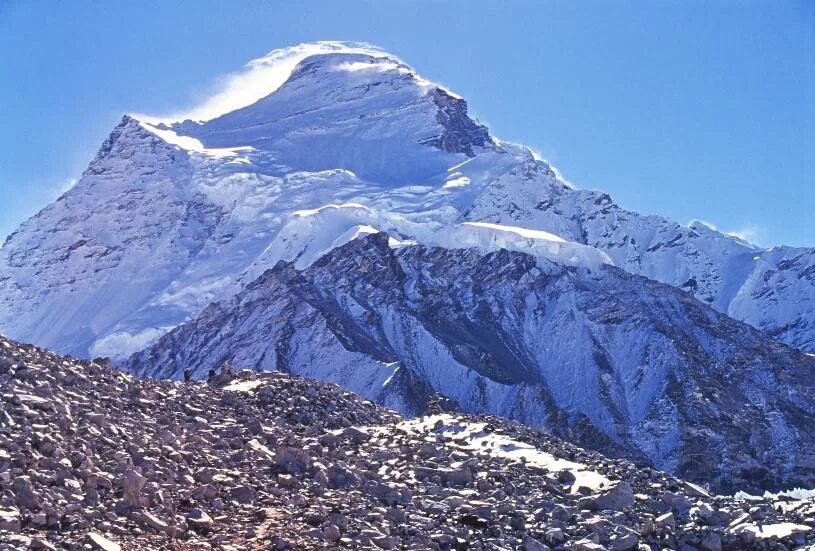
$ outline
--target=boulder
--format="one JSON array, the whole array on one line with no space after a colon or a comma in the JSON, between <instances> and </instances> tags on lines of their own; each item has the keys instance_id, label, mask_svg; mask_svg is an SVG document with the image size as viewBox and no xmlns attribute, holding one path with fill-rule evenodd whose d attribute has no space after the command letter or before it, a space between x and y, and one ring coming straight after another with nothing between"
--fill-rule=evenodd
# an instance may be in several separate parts
<instances>
[{"instance_id":1,"label":"boulder","mask_svg":"<svg viewBox=\"0 0 815 551\"><path fill-rule=\"evenodd\" d=\"M99 551L121 551L121 545L96 532L89 532L87 536L87 540L92 549L95 549Z\"/></svg>"},{"instance_id":2,"label":"boulder","mask_svg":"<svg viewBox=\"0 0 815 551\"><path fill-rule=\"evenodd\" d=\"M594 510L606 510L619 511L631 507L634 503L634 494L630 485L626 481L621 481L613 488L607 492L598 496L593 496L589 503Z\"/></svg>"}]
</instances>

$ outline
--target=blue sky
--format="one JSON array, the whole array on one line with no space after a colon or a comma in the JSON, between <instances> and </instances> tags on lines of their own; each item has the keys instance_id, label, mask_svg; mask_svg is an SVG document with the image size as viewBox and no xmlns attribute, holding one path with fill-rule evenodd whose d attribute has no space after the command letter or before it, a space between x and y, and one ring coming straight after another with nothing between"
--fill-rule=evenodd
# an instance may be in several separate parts
<instances>
[{"instance_id":1,"label":"blue sky","mask_svg":"<svg viewBox=\"0 0 815 551\"><path fill-rule=\"evenodd\" d=\"M725 231L739 231L760 244L815 245L815 1L683 1L431 2L184 2L37 2L0 0L0 239L49 202L78 177L123 112L173 113L200 104L228 74L272 49L312 40L354 40L375 43L403 58L426 77L445 85L468 99L471 111L490 126L494 135L534 147L577 186L606 190L623 206L643 212L663 214L683 223L700 218Z\"/></svg>"}]
</instances>

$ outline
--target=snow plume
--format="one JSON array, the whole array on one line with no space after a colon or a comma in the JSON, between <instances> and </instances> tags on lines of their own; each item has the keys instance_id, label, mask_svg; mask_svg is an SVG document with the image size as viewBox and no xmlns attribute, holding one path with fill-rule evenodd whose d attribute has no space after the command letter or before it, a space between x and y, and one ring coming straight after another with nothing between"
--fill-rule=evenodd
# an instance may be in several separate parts
<instances>
[{"instance_id":1,"label":"snow plume","mask_svg":"<svg viewBox=\"0 0 815 551\"><path fill-rule=\"evenodd\" d=\"M74 187L78 180L74 176L61 182L57 187L57 194L59 197Z\"/></svg>"},{"instance_id":2,"label":"snow plume","mask_svg":"<svg viewBox=\"0 0 815 551\"><path fill-rule=\"evenodd\" d=\"M313 55L342 52L347 53L358 53L379 56L386 56L398 63L402 62L375 46L365 43L330 41L319 41L271 51L266 55L251 61L240 71L221 76L214 86L215 92L200 104L178 112L162 116L134 114L136 118L151 123L163 122L167 123L186 120L203 121L210 120L232 111L252 104L275 91L287 80L295 67L304 59Z\"/></svg>"},{"instance_id":3,"label":"snow plume","mask_svg":"<svg viewBox=\"0 0 815 551\"><path fill-rule=\"evenodd\" d=\"M739 229L725 232L727 234L738 238L746 242L760 245L763 240L764 232L763 228L753 225L749 225Z\"/></svg>"},{"instance_id":4,"label":"snow plume","mask_svg":"<svg viewBox=\"0 0 815 551\"><path fill-rule=\"evenodd\" d=\"M692 219L686 224L690 227L701 224L714 231L737 238L751 245L760 245L764 235L764 229L754 225L747 225L735 230L725 230L721 229L716 225L707 221L699 219Z\"/></svg>"}]
</instances>

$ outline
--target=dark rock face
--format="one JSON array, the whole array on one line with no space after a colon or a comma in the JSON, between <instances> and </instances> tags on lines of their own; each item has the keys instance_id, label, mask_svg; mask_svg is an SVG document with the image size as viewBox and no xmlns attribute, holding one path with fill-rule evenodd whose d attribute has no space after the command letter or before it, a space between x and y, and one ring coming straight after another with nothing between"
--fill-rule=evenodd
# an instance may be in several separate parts
<instances>
[{"instance_id":1,"label":"dark rock face","mask_svg":"<svg viewBox=\"0 0 815 551\"><path fill-rule=\"evenodd\" d=\"M138 379L114 370L106 362L76 361L0 338L0 395L0 548L5 549L190 549L322 549L340 547L364 549L622 549L758 549L802 547L813 544L813 500L790 500L781 507L771 499L744 501L716 495L655 470L580 449L544 432L499 418L446 413L409 421L331 385L278 373L222 372L219 385Z\"/></svg>"},{"instance_id":2,"label":"dark rock face","mask_svg":"<svg viewBox=\"0 0 815 551\"><path fill-rule=\"evenodd\" d=\"M390 249L387 235L379 234L348 243L301 272L281 262L233 299L212 305L196 319L166 335L155 346L130 358L127 368L142 375L177 378L188 367L201 378L221 361L252 370L277 370L329 380L411 416L424 412L431 397L439 394L464 411L502 415L532 425L542 425L564 438L607 454L633 458L728 491L813 485L815 467L811 459L815 443L815 360L721 314L679 290L607 266L597 271L569 268L509 251L490 253L409 246Z\"/></svg>"},{"instance_id":3,"label":"dark rock face","mask_svg":"<svg viewBox=\"0 0 815 551\"><path fill-rule=\"evenodd\" d=\"M487 127L477 123L468 116L467 109L467 102L460 98L454 97L441 88L436 88L432 93L433 100L439 109L437 113L437 121L444 129L442 134L436 137L425 140L422 143L434 146L444 151L454 153L463 153L470 157L476 156L473 147L482 147L492 143Z\"/></svg>"}]
</instances>

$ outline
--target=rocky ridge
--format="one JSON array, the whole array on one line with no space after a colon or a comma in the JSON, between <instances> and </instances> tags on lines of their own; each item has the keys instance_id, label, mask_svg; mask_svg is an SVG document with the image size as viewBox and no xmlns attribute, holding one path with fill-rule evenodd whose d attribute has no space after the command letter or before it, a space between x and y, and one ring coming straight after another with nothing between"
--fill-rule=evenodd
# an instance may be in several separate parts
<instances>
[{"instance_id":1,"label":"rocky ridge","mask_svg":"<svg viewBox=\"0 0 815 551\"><path fill-rule=\"evenodd\" d=\"M179 379L186 368L200 378L225 360L254 371L273 370L330 381L406 415L423 415L428 398L438 392L465 411L506 417L546 429L581 446L610 455L636 458L688 479L708 482L720 492L775 490L794 484L809 488L815 481L815 427L815 359L766 337L762 332L724 316L685 292L605 265L591 269L566 266L520 252L405 245L381 233L358 238L331 251L303 270L283 261L229 300L216 303L127 362L127 369L143 376Z\"/></svg>"},{"instance_id":2,"label":"rocky ridge","mask_svg":"<svg viewBox=\"0 0 815 551\"><path fill-rule=\"evenodd\" d=\"M78 361L0 337L0 548L11 549L294 549L364 548L369 549L524 549L528 551L616 549L789 549L812 544L815 509L811 500L772 498L747 500L711 495L708 491L655 470L581 450L546 433L495 417L476 417L449 412L409 421L331 385L277 373L221 373L208 384L139 379L114 370L105 360Z\"/></svg>"}]
</instances>

